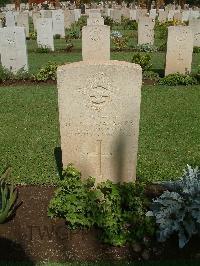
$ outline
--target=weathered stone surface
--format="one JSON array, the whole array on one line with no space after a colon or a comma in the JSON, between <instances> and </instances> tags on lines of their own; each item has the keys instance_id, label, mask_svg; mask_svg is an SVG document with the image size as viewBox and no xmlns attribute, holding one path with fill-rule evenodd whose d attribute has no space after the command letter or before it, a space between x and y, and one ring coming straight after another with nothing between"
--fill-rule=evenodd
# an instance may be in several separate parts
<instances>
[{"instance_id":1,"label":"weathered stone surface","mask_svg":"<svg viewBox=\"0 0 200 266\"><path fill-rule=\"evenodd\" d=\"M75 21L79 21L78 20L81 16L81 9L74 9L74 10Z\"/></svg>"},{"instance_id":2,"label":"weathered stone surface","mask_svg":"<svg viewBox=\"0 0 200 266\"><path fill-rule=\"evenodd\" d=\"M54 47L53 32L53 25L52 18L40 18L38 19L37 20L37 41L38 47L48 48L53 51L54 51Z\"/></svg>"},{"instance_id":3,"label":"weathered stone surface","mask_svg":"<svg viewBox=\"0 0 200 266\"><path fill-rule=\"evenodd\" d=\"M111 9L110 12L110 16L113 20L114 21L118 23L121 23L121 14L122 16L121 11L120 9Z\"/></svg>"},{"instance_id":4,"label":"weathered stone surface","mask_svg":"<svg viewBox=\"0 0 200 266\"><path fill-rule=\"evenodd\" d=\"M89 18L87 18L87 24L88 26L95 25L104 25L104 20L102 16L101 18L101 14L100 16L94 17L89 16Z\"/></svg>"},{"instance_id":5,"label":"weathered stone surface","mask_svg":"<svg viewBox=\"0 0 200 266\"><path fill-rule=\"evenodd\" d=\"M159 11L158 21L162 23L166 22L167 20L168 12L166 11Z\"/></svg>"},{"instance_id":6,"label":"weathered stone surface","mask_svg":"<svg viewBox=\"0 0 200 266\"><path fill-rule=\"evenodd\" d=\"M40 11L42 18L52 18L52 10L40 10Z\"/></svg>"},{"instance_id":7,"label":"weathered stone surface","mask_svg":"<svg viewBox=\"0 0 200 266\"><path fill-rule=\"evenodd\" d=\"M153 45L154 41L154 29L155 21L148 17L143 17L139 19L138 26L138 44L149 44Z\"/></svg>"},{"instance_id":8,"label":"weathered stone surface","mask_svg":"<svg viewBox=\"0 0 200 266\"><path fill-rule=\"evenodd\" d=\"M19 15L18 15L16 20L17 22L17 26L22 27L24 27L25 31L26 37L29 37L29 14L27 13L22 12L24 13L19 13Z\"/></svg>"},{"instance_id":9,"label":"weathered stone surface","mask_svg":"<svg viewBox=\"0 0 200 266\"><path fill-rule=\"evenodd\" d=\"M41 16L40 12L33 12L32 15L33 23L35 32L37 29L37 25L36 22L37 24L37 19L41 18Z\"/></svg>"},{"instance_id":10,"label":"weathered stone surface","mask_svg":"<svg viewBox=\"0 0 200 266\"><path fill-rule=\"evenodd\" d=\"M63 10L52 10L53 27L53 34L55 35L59 34L61 37L62 38L66 37L65 36L65 32L64 19L64 14Z\"/></svg>"},{"instance_id":11,"label":"weathered stone surface","mask_svg":"<svg viewBox=\"0 0 200 266\"><path fill-rule=\"evenodd\" d=\"M193 33L194 42L193 45L199 47L200 47L200 19L190 19L189 22L189 26L190 26Z\"/></svg>"},{"instance_id":12,"label":"weathered stone surface","mask_svg":"<svg viewBox=\"0 0 200 266\"><path fill-rule=\"evenodd\" d=\"M130 10L130 20L136 20L137 18L137 11L135 10Z\"/></svg>"},{"instance_id":13,"label":"weathered stone surface","mask_svg":"<svg viewBox=\"0 0 200 266\"><path fill-rule=\"evenodd\" d=\"M193 48L193 36L191 28L188 26L171 26L169 27L168 28L168 36L167 47L166 62L165 75L178 72L183 74L190 73L191 69L192 58Z\"/></svg>"},{"instance_id":14,"label":"weathered stone surface","mask_svg":"<svg viewBox=\"0 0 200 266\"><path fill-rule=\"evenodd\" d=\"M75 16L74 11L70 10L64 10L64 22L65 28L69 29L71 26L75 21Z\"/></svg>"},{"instance_id":15,"label":"weathered stone surface","mask_svg":"<svg viewBox=\"0 0 200 266\"><path fill-rule=\"evenodd\" d=\"M12 11L8 11L8 13L7 11L5 15L6 21L6 27L14 27L15 25L15 16L13 12Z\"/></svg>"},{"instance_id":16,"label":"weathered stone surface","mask_svg":"<svg viewBox=\"0 0 200 266\"><path fill-rule=\"evenodd\" d=\"M174 20L178 21L182 21L182 13L178 12L175 12L174 16Z\"/></svg>"},{"instance_id":17,"label":"weathered stone surface","mask_svg":"<svg viewBox=\"0 0 200 266\"><path fill-rule=\"evenodd\" d=\"M149 15L150 18L152 19L156 19L157 15L157 10L155 9L151 9Z\"/></svg>"},{"instance_id":18,"label":"weathered stone surface","mask_svg":"<svg viewBox=\"0 0 200 266\"><path fill-rule=\"evenodd\" d=\"M105 25L101 25L96 26L84 26L82 29L82 57L84 61L87 60L98 60L96 61L109 60L110 58L110 27Z\"/></svg>"},{"instance_id":19,"label":"weathered stone surface","mask_svg":"<svg viewBox=\"0 0 200 266\"><path fill-rule=\"evenodd\" d=\"M6 28L2 28L0 31L1 47L1 62L3 66L4 67L15 73L21 69L28 70L27 55L26 47L25 32L23 27L10 27Z\"/></svg>"},{"instance_id":20,"label":"weathered stone surface","mask_svg":"<svg viewBox=\"0 0 200 266\"><path fill-rule=\"evenodd\" d=\"M130 181L134 181L136 177L136 169L138 142L139 127L142 72L141 67L137 65L125 62L114 61L96 62L86 62L82 61L59 67L57 72L58 82L59 116L61 140L62 157L64 168L68 163L72 163L82 172L83 176L95 176L98 182L109 179L115 182Z\"/></svg>"},{"instance_id":21,"label":"weathered stone surface","mask_svg":"<svg viewBox=\"0 0 200 266\"><path fill-rule=\"evenodd\" d=\"M173 21L174 16L175 12L174 10L169 10L168 15L168 21Z\"/></svg>"}]
</instances>

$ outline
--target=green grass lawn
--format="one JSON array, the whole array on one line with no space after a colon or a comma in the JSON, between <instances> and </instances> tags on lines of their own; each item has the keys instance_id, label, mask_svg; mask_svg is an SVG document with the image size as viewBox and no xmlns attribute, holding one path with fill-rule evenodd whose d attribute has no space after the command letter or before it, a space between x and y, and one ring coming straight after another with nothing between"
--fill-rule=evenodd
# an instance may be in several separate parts
<instances>
[{"instance_id":1,"label":"green grass lawn","mask_svg":"<svg viewBox=\"0 0 200 266\"><path fill-rule=\"evenodd\" d=\"M8 164L12 165L13 169L13 174L16 178L17 182L28 183L55 183L58 178L58 173L54 153L55 148L60 146L59 133L57 95L56 86L50 85L35 85L33 86L13 86L0 88L0 119L1 123L0 134L0 145L1 149L0 166L0 172ZM141 114L139 144L137 175L141 180L158 180L175 178L181 175L183 169L187 164L196 165L200 165L200 110L199 106L200 90L200 86L182 87L144 86L142 90Z\"/></svg>"},{"instance_id":2,"label":"green grass lawn","mask_svg":"<svg viewBox=\"0 0 200 266\"><path fill-rule=\"evenodd\" d=\"M0 117L1 121L0 128L0 145L1 149L0 166L0 172L8 165L12 165L13 169L13 175L18 183L56 183L59 177L54 154L60 144L58 118L57 89L55 85L36 85L14 86L0 87ZM200 98L200 86L184 87L144 86L142 90L142 97L140 131L137 176L142 180L158 180L175 178L181 174L183 169L187 164L196 165L200 165L200 157L199 153L200 143L200 111L198 98ZM81 51L81 40L73 40L75 52L68 53L63 50L66 46L65 40L54 40L55 44L55 52L49 53L36 53L37 45L35 40L27 40L29 69L32 74L36 72L49 61L56 62L60 64L68 63L82 60ZM164 72L165 56L165 52L155 52L150 54L152 55L152 69L160 73ZM134 52L111 52L111 60L118 60L131 61ZM192 72L196 72L200 60L200 54L193 54ZM126 34L132 34L131 41L133 45L137 42L137 32L121 30ZM157 44L160 40L156 39Z\"/></svg>"}]
</instances>

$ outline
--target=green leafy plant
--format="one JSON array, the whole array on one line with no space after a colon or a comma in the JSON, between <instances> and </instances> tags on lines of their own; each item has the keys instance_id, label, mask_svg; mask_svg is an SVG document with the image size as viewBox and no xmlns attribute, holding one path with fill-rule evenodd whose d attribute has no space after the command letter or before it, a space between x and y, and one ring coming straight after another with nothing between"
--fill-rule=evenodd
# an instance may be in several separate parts
<instances>
[{"instance_id":1,"label":"green leafy plant","mask_svg":"<svg viewBox=\"0 0 200 266\"><path fill-rule=\"evenodd\" d=\"M33 79L36 81L43 81L52 80L56 80L57 77L56 74L57 69L58 65L54 62L48 62L47 65L46 65L39 69L39 70L34 76L33 74Z\"/></svg>"},{"instance_id":2,"label":"green leafy plant","mask_svg":"<svg viewBox=\"0 0 200 266\"><path fill-rule=\"evenodd\" d=\"M140 44L142 45L137 45L136 48L137 51L142 52L156 52L158 50L157 47L153 46L155 45L147 44Z\"/></svg>"},{"instance_id":3,"label":"green leafy plant","mask_svg":"<svg viewBox=\"0 0 200 266\"><path fill-rule=\"evenodd\" d=\"M7 219L11 217L15 209L15 205L17 198L17 190L12 186L14 185L9 185L6 183L6 179L9 177L11 170L9 167L2 175L0 179L0 224L5 222Z\"/></svg>"},{"instance_id":4,"label":"green leafy plant","mask_svg":"<svg viewBox=\"0 0 200 266\"><path fill-rule=\"evenodd\" d=\"M187 86L189 85L193 85L197 84L197 80L194 76L181 74L180 73L176 73L174 74L170 74L161 79L160 78L159 84L162 85L175 86L179 85L183 85Z\"/></svg>"},{"instance_id":5,"label":"green leafy plant","mask_svg":"<svg viewBox=\"0 0 200 266\"><path fill-rule=\"evenodd\" d=\"M132 59L132 63L139 64L141 67L143 71L148 70L150 69L152 65L151 65L150 61L151 63L151 57L149 53L137 53L135 54L134 54Z\"/></svg>"},{"instance_id":6,"label":"green leafy plant","mask_svg":"<svg viewBox=\"0 0 200 266\"><path fill-rule=\"evenodd\" d=\"M11 81L23 81L31 79L31 75L26 71L23 68L21 69L16 73L15 74L9 70L1 66L0 67L0 82Z\"/></svg>"},{"instance_id":7,"label":"green leafy plant","mask_svg":"<svg viewBox=\"0 0 200 266\"><path fill-rule=\"evenodd\" d=\"M194 46L193 51L193 53L200 53L200 47Z\"/></svg>"},{"instance_id":8,"label":"green leafy plant","mask_svg":"<svg viewBox=\"0 0 200 266\"><path fill-rule=\"evenodd\" d=\"M36 50L37 53L50 53L51 51L48 47L44 46L46 47L38 47Z\"/></svg>"},{"instance_id":9,"label":"green leafy plant","mask_svg":"<svg viewBox=\"0 0 200 266\"><path fill-rule=\"evenodd\" d=\"M4 82L8 80L12 80L13 78L13 73L7 69L2 66L0 66L0 82Z\"/></svg>"},{"instance_id":10,"label":"green leafy plant","mask_svg":"<svg viewBox=\"0 0 200 266\"><path fill-rule=\"evenodd\" d=\"M111 30L112 28L114 24L114 23L113 19L108 16L105 16L104 19L104 24L108 26L110 26Z\"/></svg>"},{"instance_id":11,"label":"green leafy plant","mask_svg":"<svg viewBox=\"0 0 200 266\"><path fill-rule=\"evenodd\" d=\"M138 28L138 23L136 21L132 20L131 20L127 18L122 17L122 19L121 23L123 27L124 30L137 30Z\"/></svg>"},{"instance_id":12,"label":"green leafy plant","mask_svg":"<svg viewBox=\"0 0 200 266\"><path fill-rule=\"evenodd\" d=\"M32 40L36 40L37 38L37 32L30 32L29 34L29 38Z\"/></svg>"},{"instance_id":13,"label":"green leafy plant","mask_svg":"<svg viewBox=\"0 0 200 266\"><path fill-rule=\"evenodd\" d=\"M176 181L170 181L161 183L166 190L161 196L153 200L151 207L151 211L147 212L147 216L154 216L156 220L158 227L157 235L158 241L163 242L167 240L170 236L174 234L178 234L179 242L179 247L182 248L186 245L192 236L200 233L200 172L198 168L193 169L188 165L186 170L184 171L184 175Z\"/></svg>"},{"instance_id":14,"label":"green leafy plant","mask_svg":"<svg viewBox=\"0 0 200 266\"><path fill-rule=\"evenodd\" d=\"M111 38L113 43L114 49L118 51L121 51L126 48L128 44L127 42L127 38L120 33L122 32L114 31L111 34Z\"/></svg>"},{"instance_id":15,"label":"green leafy plant","mask_svg":"<svg viewBox=\"0 0 200 266\"><path fill-rule=\"evenodd\" d=\"M159 74L155 72L151 71L144 71L143 74L143 79L147 79L152 80L156 82L158 82L160 79Z\"/></svg>"},{"instance_id":16,"label":"green leafy plant","mask_svg":"<svg viewBox=\"0 0 200 266\"><path fill-rule=\"evenodd\" d=\"M54 39L60 39L61 37L61 35L59 34L55 34L54 37Z\"/></svg>"},{"instance_id":17,"label":"green leafy plant","mask_svg":"<svg viewBox=\"0 0 200 266\"><path fill-rule=\"evenodd\" d=\"M32 75L27 71L23 69L25 68L23 68L19 70L18 71L16 74L13 74L13 78L12 78L13 80L22 81L30 80L32 79Z\"/></svg>"},{"instance_id":18,"label":"green leafy plant","mask_svg":"<svg viewBox=\"0 0 200 266\"><path fill-rule=\"evenodd\" d=\"M94 189L94 179L90 178L82 180L81 177L81 173L78 171L70 164L67 168L63 173L63 179L60 183L60 187L56 190L54 198L50 202L48 210L48 215L51 217L61 217L65 219L69 228L75 229L76 228L90 228L95 222L94 205L94 201L96 197Z\"/></svg>"},{"instance_id":19,"label":"green leafy plant","mask_svg":"<svg viewBox=\"0 0 200 266\"><path fill-rule=\"evenodd\" d=\"M151 236L154 232L154 225L153 220L145 216L146 211L148 204L148 202L144 195L144 188L140 183L133 184L135 183L113 184L110 180L105 182L101 183L96 187L100 191L99 196L96 217L96 222L98 226L102 231L102 238L105 243L111 244L115 246L120 246L124 245L128 242L133 242L142 240L146 236Z\"/></svg>"},{"instance_id":20,"label":"green leafy plant","mask_svg":"<svg viewBox=\"0 0 200 266\"><path fill-rule=\"evenodd\" d=\"M110 180L99 184L95 188L95 182L94 178L81 179L81 173L78 171L70 164L64 172L63 179L60 183L60 187L56 191L54 197L50 202L48 210L48 215L51 217L60 217L65 219L69 228L89 228L96 225L101 231L101 239L105 242L117 246L122 246L128 242L132 242L143 239L144 236L153 235L155 226L153 220L145 215L148 207L148 202L144 195L144 186L138 183L113 184Z\"/></svg>"},{"instance_id":21,"label":"green leafy plant","mask_svg":"<svg viewBox=\"0 0 200 266\"><path fill-rule=\"evenodd\" d=\"M200 85L200 66L199 64L197 71L198 72L194 75Z\"/></svg>"}]
</instances>

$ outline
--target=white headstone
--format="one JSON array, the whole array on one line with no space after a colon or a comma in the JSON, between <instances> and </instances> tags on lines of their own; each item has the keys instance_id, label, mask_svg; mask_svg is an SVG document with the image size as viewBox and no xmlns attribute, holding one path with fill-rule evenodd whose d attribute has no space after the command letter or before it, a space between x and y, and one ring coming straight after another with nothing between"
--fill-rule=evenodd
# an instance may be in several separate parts
<instances>
[{"instance_id":1,"label":"white headstone","mask_svg":"<svg viewBox=\"0 0 200 266\"><path fill-rule=\"evenodd\" d=\"M64 18L64 15L63 10L52 10L53 27L53 34L55 35L59 34L61 37L62 38L66 37L65 36Z\"/></svg>"},{"instance_id":2,"label":"white headstone","mask_svg":"<svg viewBox=\"0 0 200 266\"><path fill-rule=\"evenodd\" d=\"M1 62L3 66L4 67L15 73L21 69L28 70L27 53L26 46L25 31L23 27L6 27L8 28L3 28L0 30L1 48Z\"/></svg>"},{"instance_id":3,"label":"white headstone","mask_svg":"<svg viewBox=\"0 0 200 266\"><path fill-rule=\"evenodd\" d=\"M138 44L149 44L153 45L154 41L154 29L155 21L148 17L143 17L139 19L138 26Z\"/></svg>"},{"instance_id":4,"label":"white headstone","mask_svg":"<svg viewBox=\"0 0 200 266\"><path fill-rule=\"evenodd\" d=\"M92 62L83 62L74 63L59 67L57 71L59 114L62 156L63 166L66 167L70 162L82 172L83 177L94 176L97 183L108 179L114 182L128 182L136 180L136 171L139 129L140 110L142 75L142 71L140 66L126 62L118 61Z\"/></svg>"},{"instance_id":5,"label":"white headstone","mask_svg":"<svg viewBox=\"0 0 200 266\"><path fill-rule=\"evenodd\" d=\"M17 17L17 26L22 27L26 28L25 29L26 38L27 37L29 37L29 14L27 13L20 13Z\"/></svg>"},{"instance_id":6,"label":"white headstone","mask_svg":"<svg viewBox=\"0 0 200 266\"><path fill-rule=\"evenodd\" d=\"M53 32L53 25L52 18L41 18L37 19L37 41L38 47L48 48L49 49L53 51L54 51L54 47Z\"/></svg>"},{"instance_id":7,"label":"white headstone","mask_svg":"<svg viewBox=\"0 0 200 266\"><path fill-rule=\"evenodd\" d=\"M186 74L191 72L192 55L193 51L193 36L191 28L188 26L172 26L168 27L168 36L167 47L166 62L165 75L167 75L173 73L177 73Z\"/></svg>"},{"instance_id":8,"label":"white headstone","mask_svg":"<svg viewBox=\"0 0 200 266\"><path fill-rule=\"evenodd\" d=\"M99 25L95 26L84 26L82 29L82 56L84 61L88 61L92 60L96 61L109 60L110 58L110 27L105 25Z\"/></svg>"},{"instance_id":9,"label":"white headstone","mask_svg":"<svg viewBox=\"0 0 200 266\"><path fill-rule=\"evenodd\" d=\"M6 26L9 27L14 27L15 25L15 17L13 12L12 11L8 11L8 13L7 11L5 16L6 20Z\"/></svg>"},{"instance_id":10,"label":"white headstone","mask_svg":"<svg viewBox=\"0 0 200 266\"><path fill-rule=\"evenodd\" d=\"M200 19L190 19L189 21L189 25L191 28L193 33L194 39L194 46L199 47L200 47Z\"/></svg>"}]
</instances>

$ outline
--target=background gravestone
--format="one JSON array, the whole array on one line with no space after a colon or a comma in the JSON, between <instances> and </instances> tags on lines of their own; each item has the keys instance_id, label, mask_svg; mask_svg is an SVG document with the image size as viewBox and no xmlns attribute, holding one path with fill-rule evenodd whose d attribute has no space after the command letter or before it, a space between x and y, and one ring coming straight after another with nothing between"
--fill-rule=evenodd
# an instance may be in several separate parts
<instances>
[{"instance_id":1,"label":"background gravestone","mask_svg":"<svg viewBox=\"0 0 200 266\"><path fill-rule=\"evenodd\" d=\"M17 23L17 26L22 27L26 28L25 29L26 38L27 37L29 37L29 14L27 13L19 13L18 17L17 15L17 21L16 19Z\"/></svg>"},{"instance_id":2,"label":"background gravestone","mask_svg":"<svg viewBox=\"0 0 200 266\"><path fill-rule=\"evenodd\" d=\"M1 62L3 66L4 67L15 73L20 70L23 69L27 71L28 69L27 54L26 45L25 32L23 27L10 27L6 28L2 28L0 32L1 46Z\"/></svg>"},{"instance_id":3,"label":"background gravestone","mask_svg":"<svg viewBox=\"0 0 200 266\"><path fill-rule=\"evenodd\" d=\"M109 60L110 58L110 27L105 25L94 25L96 26L91 25L93 26L84 26L82 29L82 57L84 61L87 60L92 60L96 61Z\"/></svg>"},{"instance_id":4,"label":"background gravestone","mask_svg":"<svg viewBox=\"0 0 200 266\"><path fill-rule=\"evenodd\" d=\"M64 18L64 14L62 10L52 10L53 27L53 34L54 36L58 34L59 36L60 34L61 38L64 38L65 37L65 33Z\"/></svg>"},{"instance_id":5,"label":"background gravestone","mask_svg":"<svg viewBox=\"0 0 200 266\"><path fill-rule=\"evenodd\" d=\"M143 17L139 19L138 26L138 43L139 45L144 44L149 44L153 45L154 41L154 29L155 21L148 17Z\"/></svg>"},{"instance_id":6,"label":"background gravestone","mask_svg":"<svg viewBox=\"0 0 200 266\"><path fill-rule=\"evenodd\" d=\"M53 23L51 18L39 18L37 21L37 41L38 47L47 48L53 51L54 51L54 47L53 32Z\"/></svg>"},{"instance_id":7,"label":"background gravestone","mask_svg":"<svg viewBox=\"0 0 200 266\"><path fill-rule=\"evenodd\" d=\"M165 75L178 72L183 74L190 73L191 71L192 56L193 50L193 35L190 27L188 26L169 26L168 29L167 51L166 58L166 62Z\"/></svg>"},{"instance_id":8,"label":"background gravestone","mask_svg":"<svg viewBox=\"0 0 200 266\"><path fill-rule=\"evenodd\" d=\"M200 47L200 19L193 19L189 20L189 26L190 26L193 33L194 43L193 45L199 47Z\"/></svg>"}]
</instances>

